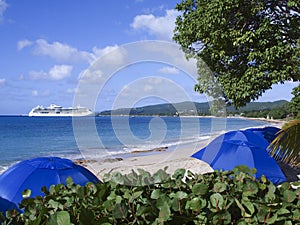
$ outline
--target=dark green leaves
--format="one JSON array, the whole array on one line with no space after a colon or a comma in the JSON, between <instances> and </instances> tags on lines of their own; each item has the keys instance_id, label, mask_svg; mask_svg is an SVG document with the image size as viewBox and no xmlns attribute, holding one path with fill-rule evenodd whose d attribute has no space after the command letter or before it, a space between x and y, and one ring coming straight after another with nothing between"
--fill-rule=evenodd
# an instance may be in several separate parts
<instances>
[{"instance_id":1,"label":"dark green leaves","mask_svg":"<svg viewBox=\"0 0 300 225\"><path fill-rule=\"evenodd\" d=\"M30 224L34 225L61 224L89 224L93 225L102 224L224 224L300 224L300 189L296 190L290 183L283 183L280 187L276 187L264 177L260 180L255 180L252 175L253 170L241 166L232 171L216 172L202 175L179 169L172 175L167 174L163 169L152 175L142 170L127 175L117 174L106 175L107 181L98 184L88 183L84 186L75 185L69 178L66 185L51 186L49 191L44 189L45 197L25 198L21 206L24 212L8 211L5 218L0 216L1 224ZM136 185L127 185L134 181Z\"/></svg>"},{"instance_id":2,"label":"dark green leaves","mask_svg":"<svg viewBox=\"0 0 300 225\"><path fill-rule=\"evenodd\" d=\"M177 19L173 38L182 48L188 57L193 57L198 60L199 76L199 82L194 89L200 92L215 97L214 91L219 92L216 82L222 87L223 96L228 102L232 103L237 107L241 107L252 100L256 100L266 90L270 89L273 84L286 81L299 81L300 77L300 62L299 58L300 52L299 46L300 40L300 31L299 27L300 21L300 10L299 1L289 1L241 0L184 0L175 7L181 14ZM211 72L207 72L207 65Z\"/></svg>"}]
</instances>

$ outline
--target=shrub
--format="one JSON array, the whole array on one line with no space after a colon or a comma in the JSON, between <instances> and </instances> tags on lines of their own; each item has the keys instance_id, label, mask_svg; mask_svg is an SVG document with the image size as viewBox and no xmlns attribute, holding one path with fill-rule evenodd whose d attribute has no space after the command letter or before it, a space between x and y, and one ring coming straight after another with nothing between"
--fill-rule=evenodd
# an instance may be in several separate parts
<instances>
[{"instance_id":1,"label":"shrub","mask_svg":"<svg viewBox=\"0 0 300 225\"><path fill-rule=\"evenodd\" d=\"M23 200L20 206L24 211L23 213L12 211L7 212L6 219L2 218L2 224L107 224L230 224L300 224L300 188L294 190L289 182L276 187L264 177L256 181L248 168L240 167L230 171L216 171L212 173L201 175L192 173L183 169L179 169L172 175L167 174L165 169L158 171L153 175L143 170L126 175L118 173L107 175L103 183L99 184L88 183L84 186L74 185L71 179L67 179L67 185L61 185L51 186L49 190L43 189L45 197L28 198ZM293 184L299 186L298 182Z\"/></svg>"}]
</instances>

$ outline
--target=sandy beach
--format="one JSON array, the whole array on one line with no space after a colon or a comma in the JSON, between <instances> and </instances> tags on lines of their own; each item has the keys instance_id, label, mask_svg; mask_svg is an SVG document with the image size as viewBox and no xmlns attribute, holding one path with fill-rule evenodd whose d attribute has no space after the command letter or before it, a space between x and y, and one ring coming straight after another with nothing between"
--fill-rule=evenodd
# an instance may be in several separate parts
<instances>
[{"instance_id":1,"label":"sandy beach","mask_svg":"<svg viewBox=\"0 0 300 225\"><path fill-rule=\"evenodd\" d=\"M130 157L127 157L123 159L119 158L110 158L98 161L94 160L90 160L81 162L82 165L86 167L92 172L101 180L106 173L120 172L123 174L128 174L133 170L137 171L137 169L143 169L151 173L154 173L160 169L167 167L167 172L171 174L178 168L184 168L193 172L201 174L208 172L212 172L213 170L207 163L197 159L190 157L193 153L206 146L212 139L208 139L208 140L181 145L175 146L175 149L166 149L163 151L153 151L152 154L135 156L135 153L132 153Z\"/></svg>"},{"instance_id":2,"label":"sandy beach","mask_svg":"<svg viewBox=\"0 0 300 225\"><path fill-rule=\"evenodd\" d=\"M141 152L137 151L130 154L125 157L121 157L109 158L101 160L84 160L77 162L87 168L97 176L101 181L106 173L110 173L119 172L123 174L131 173L133 169L136 173L138 169L143 169L153 174L160 169L167 167L167 172L171 174L175 172L176 169L183 168L197 174L202 174L214 171L206 162L190 157L191 155L204 147L216 137L216 135L206 140L185 144L178 145L171 148L163 147L145 152ZM279 164L286 175L293 176L291 179L295 179L295 175L300 173L287 165ZM268 126L275 126L280 128L282 125L282 121L277 121Z\"/></svg>"}]
</instances>

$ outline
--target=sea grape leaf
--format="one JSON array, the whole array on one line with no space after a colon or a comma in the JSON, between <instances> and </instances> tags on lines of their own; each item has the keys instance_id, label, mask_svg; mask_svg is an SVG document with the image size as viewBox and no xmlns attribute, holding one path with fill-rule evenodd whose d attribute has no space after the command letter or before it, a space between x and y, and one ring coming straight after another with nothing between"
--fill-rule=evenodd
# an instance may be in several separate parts
<instances>
[{"instance_id":1,"label":"sea grape leaf","mask_svg":"<svg viewBox=\"0 0 300 225\"><path fill-rule=\"evenodd\" d=\"M49 221L48 220L47 225L73 225L70 220L70 216L68 212L66 211L58 211L60 212L56 212L50 216Z\"/></svg>"},{"instance_id":2,"label":"sea grape leaf","mask_svg":"<svg viewBox=\"0 0 300 225\"><path fill-rule=\"evenodd\" d=\"M244 196L255 196L258 191L258 187L257 183L253 182L249 182L249 181L244 184L243 193Z\"/></svg>"},{"instance_id":3,"label":"sea grape leaf","mask_svg":"<svg viewBox=\"0 0 300 225\"><path fill-rule=\"evenodd\" d=\"M224 203L224 199L222 195L218 193L215 193L210 196L210 201L213 207L217 208L215 209L217 210L222 208Z\"/></svg>"},{"instance_id":4,"label":"sea grape leaf","mask_svg":"<svg viewBox=\"0 0 300 225\"><path fill-rule=\"evenodd\" d=\"M150 197L152 198L150 199L158 199L160 197L161 193L160 189L156 189L154 190L153 190Z\"/></svg>"},{"instance_id":5,"label":"sea grape leaf","mask_svg":"<svg viewBox=\"0 0 300 225\"><path fill-rule=\"evenodd\" d=\"M189 200L189 208L192 210L197 212L201 210L201 202L199 198L197 197L193 198L190 202Z\"/></svg>"},{"instance_id":6,"label":"sea grape leaf","mask_svg":"<svg viewBox=\"0 0 300 225\"><path fill-rule=\"evenodd\" d=\"M293 202L296 198L297 197L295 192L294 192L290 190L285 190L283 194L283 197L284 201L288 202L289 203Z\"/></svg>"},{"instance_id":7,"label":"sea grape leaf","mask_svg":"<svg viewBox=\"0 0 300 225\"><path fill-rule=\"evenodd\" d=\"M122 204L116 204L113 210L112 214L115 218L119 219L126 218L128 214L128 212L127 208L125 204L121 203Z\"/></svg>"},{"instance_id":8,"label":"sea grape leaf","mask_svg":"<svg viewBox=\"0 0 300 225\"><path fill-rule=\"evenodd\" d=\"M180 191L176 192L176 196L175 194L176 198L180 199L178 200L184 199L188 197L188 194L182 191Z\"/></svg>"},{"instance_id":9,"label":"sea grape leaf","mask_svg":"<svg viewBox=\"0 0 300 225\"><path fill-rule=\"evenodd\" d=\"M225 191L226 189L226 185L225 184L221 182L218 182L214 184L213 191L216 192L220 193Z\"/></svg>"},{"instance_id":10,"label":"sea grape leaf","mask_svg":"<svg viewBox=\"0 0 300 225\"><path fill-rule=\"evenodd\" d=\"M184 169L177 169L172 176L174 179L183 179L185 176L186 170Z\"/></svg>"},{"instance_id":11,"label":"sea grape leaf","mask_svg":"<svg viewBox=\"0 0 300 225\"><path fill-rule=\"evenodd\" d=\"M169 218L171 213L169 205L165 202L161 208L159 214L159 218L163 221L167 221Z\"/></svg>"},{"instance_id":12,"label":"sea grape leaf","mask_svg":"<svg viewBox=\"0 0 300 225\"><path fill-rule=\"evenodd\" d=\"M69 187L73 186L74 184L73 180L69 175L66 179L66 185Z\"/></svg>"},{"instance_id":13,"label":"sea grape leaf","mask_svg":"<svg viewBox=\"0 0 300 225\"><path fill-rule=\"evenodd\" d=\"M255 211L255 208L253 204L249 201L245 201L243 202L242 202L245 209L246 215L244 216L248 217L252 216Z\"/></svg>"},{"instance_id":14,"label":"sea grape leaf","mask_svg":"<svg viewBox=\"0 0 300 225\"><path fill-rule=\"evenodd\" d=\"M193 194L195 194L197 196L201 195L205 195L206 194L208 190L208 186L206 184L202 183L198 183L194 185L192 189Z\"/></svg>"}]
</instances>

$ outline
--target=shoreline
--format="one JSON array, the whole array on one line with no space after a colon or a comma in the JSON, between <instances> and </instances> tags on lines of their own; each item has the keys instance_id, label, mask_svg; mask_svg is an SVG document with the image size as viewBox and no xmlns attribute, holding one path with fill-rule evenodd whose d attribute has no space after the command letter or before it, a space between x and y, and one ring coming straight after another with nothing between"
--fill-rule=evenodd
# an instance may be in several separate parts
<instances>
[{"instance_id":1,"label":"shoreline","mask_svg":"<svg viewBox=\"0 0 300 225\"><path fill-rule=\"evenodd\" d=\"M195 158L192 158L191 155L203 148L217 136L228 131L221 131L217 134L213 134L210 138L203 140L195 140L194 142L177 144L176 146L168 147L161 146L161 147L145 151L134 151L125 155L120 155L100 160L82 160L79 164L85 167L96 175L101 180L103 180L105 174L110 173L119 172L123 174L129 174L134 170L136 173L140 168L152 174L161 169L168 167L166 171L170 174L174 173L176 169L183 168L197 174L201 174L211 172L214 170L205 162ZM274 126L280 128L281 123L270 123L261 127ZM246 129L251 127L247 127Z\"/></svg>"},{"instance_id":2,"label":"shoreline","mask_svg":"<svg viewBox=\"0 0 300 225\"><path fill-rule=\"evenodd\" d=\"M84 160L79 164L85 167L92 172L101 180L103 180L105 174L110 173L119 172L123 174L127 174L132 172L132 170L136 171L142 169L152 174L156 172L160 169L165 169L163 168L168 167L166 171L171 174L175 172L176 169L180 168L184 168L193 172L194 173L202 173L213 172L213 169L205 162L195 158L190 157L192 154L204 147L210 142L210 138L209 140L199 141L192 143L184 144L180 144L175 147L175 149L162 151L154 151L154 154L142 155L135 156L135 153L131 154L127 157L123 158L115 157L117 158L109 158L102 160Z\"/></svg>"}]
</instances>

